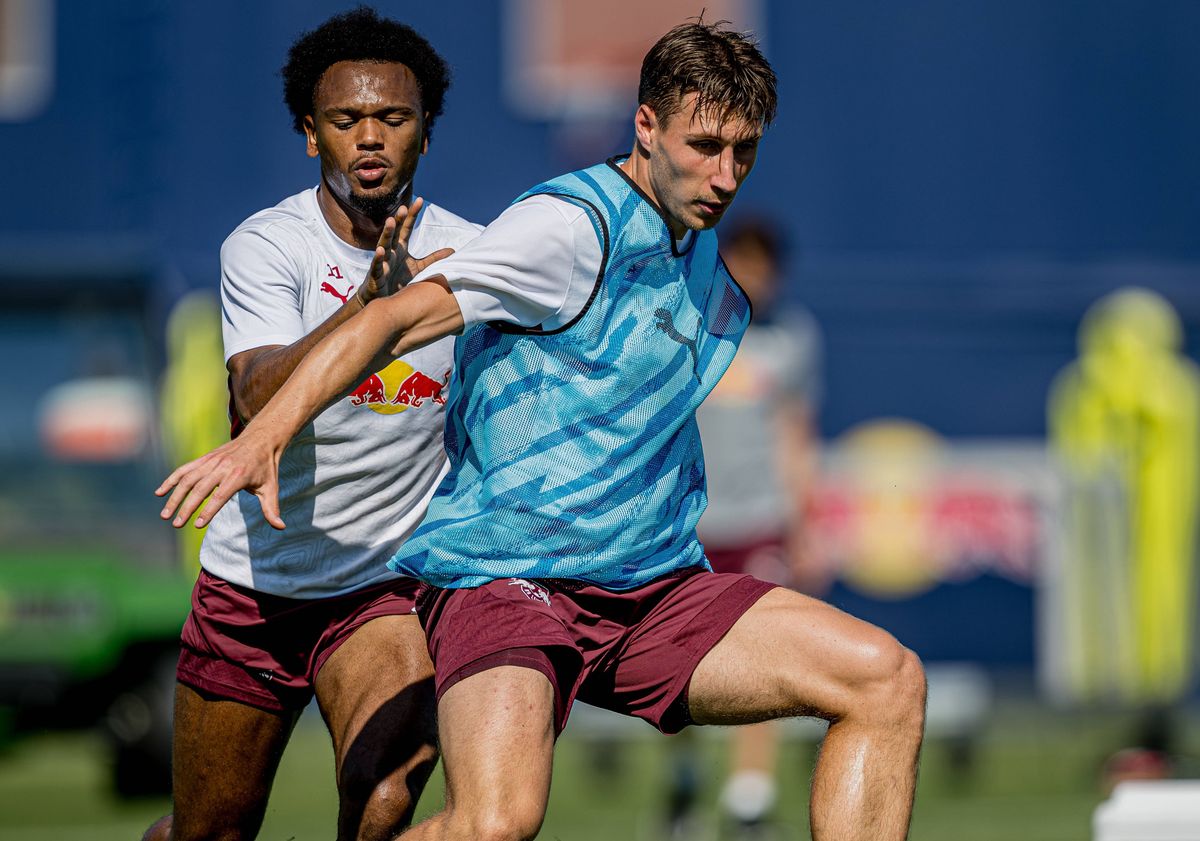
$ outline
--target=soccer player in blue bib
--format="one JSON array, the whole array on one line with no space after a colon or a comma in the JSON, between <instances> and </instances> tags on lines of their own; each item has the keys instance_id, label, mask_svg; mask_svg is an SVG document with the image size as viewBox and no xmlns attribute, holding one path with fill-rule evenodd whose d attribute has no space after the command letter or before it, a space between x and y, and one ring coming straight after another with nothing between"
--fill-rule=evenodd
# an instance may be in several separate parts
<instances>
[{"instance_id":1,"label":"soccer player in blue bib","mask_svg":"<svg viewBox=\"0 0 1200 841\"><path fill-rule=\"evenodd\" d=\"M816 600L751 578L711 572L694 529L705 504L704 470L694 411L727 369L749 320L750 302L719 259L714 230L754 165L760 140L776 109L775 75L752 41L720 24L688 23L666 33L643 62L632 154L540 184L523 195L475 240L425 270L397 295L378 299L322 340L238 439L175 471L158 491L169 496L162 515L181 527L198 508L200 526L243 488L258 495L268 521L283 529L276 500L277 464L290 439L309 419L393 358L446 335L459 334L444 437L450 465L421 526L389 563L393 570L425 581L416 603L433 659L447 791L446 808L404 835L414 839L514 839L535 837L546 812L554 744L575 698L644 719L668 734L691 724L733 724L811 714L830 721L813 780L811 819L814 840L906 838L923 727L925 683L919 659L886 633ZM380 242L387 262L399 259L389 242Z\"/></svg>"}]
</instances>

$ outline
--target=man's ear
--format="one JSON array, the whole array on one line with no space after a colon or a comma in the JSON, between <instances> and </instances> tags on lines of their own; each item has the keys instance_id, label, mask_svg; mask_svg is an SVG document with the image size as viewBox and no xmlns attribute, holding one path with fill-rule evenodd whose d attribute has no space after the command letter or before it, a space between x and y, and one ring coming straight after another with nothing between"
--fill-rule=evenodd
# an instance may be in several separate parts
<instances>
[{"instance_id":1,"label":"man's ear","mask_svg":"<svg viewBox=\"0 0 1200 841\"><path fill-rule=\"evenodd\" d=\"M428 131L429 115L427 111L423 116L422 131L422 143L421 154L423 155L427 153L429 144L429 133Z\"/></svg>"},{"instance_id":2,"label":"man's ear","mask_svg":"<svg viewBox=\"0 0 1200 841\"><path fill-rule=\"evenodd\" d=\"M635 134L638 144L647 150L651 147L659 129L659 124L656 114L650 106L644 103L639 105L635 117Z\"/></svg>"},{"instance_id":3,"label":"man's ear","mask_svg":"<svg viewBox=\"0 0 1200 841\"><path fill-rule=\"evenodd\" d=\"M306 137L306 154L310 157L314 158L319 156L319 149L317 143L314 119L312 115L306 115L303 119L303 124Z\"/></svg>"}]
</instances>

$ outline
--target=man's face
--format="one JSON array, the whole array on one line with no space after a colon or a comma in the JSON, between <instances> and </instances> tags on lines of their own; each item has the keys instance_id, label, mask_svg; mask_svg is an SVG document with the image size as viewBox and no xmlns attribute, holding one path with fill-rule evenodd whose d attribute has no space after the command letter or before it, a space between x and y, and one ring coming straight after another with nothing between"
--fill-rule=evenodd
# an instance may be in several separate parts
<instances>
[{"instance_id":1,"label":"man's face","mask_svg":"<svg viewBox=\"0 0 1200 841\"><path fill-rule=\"evenodd\" d=\"M419 157L426 150L425 119L418 83L409 68L399 63L343 61L329 67L318 82L314 96L314 113L305 119L308 156L320 158L323 183L340 203L373 220L380 221L408 197Z\"/></svg>"},{"instance_id":2,"label":"man's face","mask_svg":"<svg viewBox=\"0 0 1200 841\"><path fill-rule=\"evenodd\" d=\"M634 123L639 142L649 153L649 178L654 197L670 222L673 232L678 236L688 229L702 230L714 227L720 220L753 167L763 127L735 118L719 124L712 113L697 114L695 110L696 93L683 97L680 110L663 123L647 105L640 106Z\"/></svg>"}]
</instances>

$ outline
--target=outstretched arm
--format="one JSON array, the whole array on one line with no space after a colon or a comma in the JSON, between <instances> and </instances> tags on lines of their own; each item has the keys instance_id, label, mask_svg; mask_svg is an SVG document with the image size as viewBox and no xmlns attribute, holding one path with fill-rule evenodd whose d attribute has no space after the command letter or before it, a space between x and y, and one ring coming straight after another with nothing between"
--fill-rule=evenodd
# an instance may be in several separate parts
<instances>
[{"instance_id":1,"label":"outstretched arm","mask_svg":"<svg viewBox=\"0 0 1200 841\"><path fill-rule=\"evenodd\" d=\"M325 321L306 335L289 345L271 345L249 349L231 356L228 363L234 408L243 423L249 422L279 389L310 350L323 338L360 311L372 300L390 295L404 286L427 265L452 253L450 249L443 249L418 259L408 252L407 245L424 200L417 197L411 207L400 207L395 216L387 219L377 245L371 267L353 295Z\"/></svg>"},{"instance_id":2,"label":"outstretched arm","mask_svg":"<svg viewBox=\"0 0 1200 841\"><path fill-rule=\"evenodd\" d=\"M443 278L435 277L408 287L391 296L377 299L318 342L238 438L175 470L155 492L160 496L170 494L160 515L180 528L211 493L195 521L198 528L208 523L220 508L242 488L258 495L266 519L276 528L284 528L278 505L278 465L281 454L294 435L331 403L353 390L365 376L396 358L443 337L460 332L464 322L458 305Z\"/></svg>"}]
</instances>

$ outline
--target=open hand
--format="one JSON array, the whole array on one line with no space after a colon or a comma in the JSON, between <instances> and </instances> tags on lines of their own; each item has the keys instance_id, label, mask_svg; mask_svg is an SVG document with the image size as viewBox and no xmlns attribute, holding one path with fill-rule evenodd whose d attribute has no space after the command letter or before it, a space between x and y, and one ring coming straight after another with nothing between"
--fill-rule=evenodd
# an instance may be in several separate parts
<instances>
[{"instance_id":1,"label":"open hand","mask_svg":"<svg viewBox=\"0 0 1200 841\"><path fill-rule=\"evenodd\" d=\"M199 507L195 525L198 529L209 523L218 511L240 490L249 490L259 498L265 519L277 530L286 527L280 516L278 498L278 473L279 453L254 439L252 426L248 426L241 436L174 470L155 491L157 497L171 493L159 515L165 520L172 519L174 528L181 528Z\"/></svg>"},{"instance_id":2,"label":"open hand","mask_svg":"<svg viewBox=\"0 0 1200 841\"><path fill-rule=\"evenodd\" d=\"M394 215L385 221L367 277L356 292L361 305L365 305L375 298L390 295L407 285L417 274L430 264L453 253L453 249L441 249L422 258L416 258L409 252L407 247L415 221L423 204L423 199L418 197L408 206L401 206Z\"/></svg>"}]
</instances>

